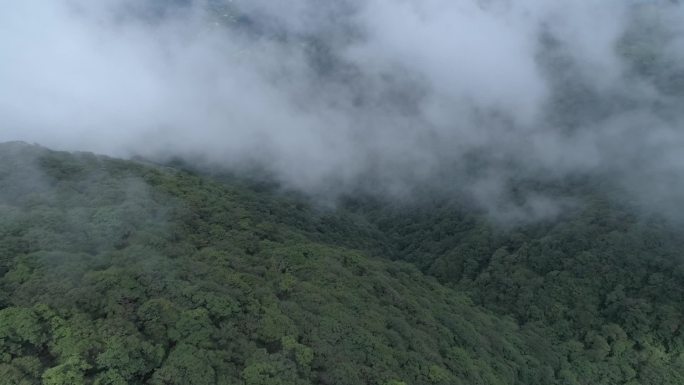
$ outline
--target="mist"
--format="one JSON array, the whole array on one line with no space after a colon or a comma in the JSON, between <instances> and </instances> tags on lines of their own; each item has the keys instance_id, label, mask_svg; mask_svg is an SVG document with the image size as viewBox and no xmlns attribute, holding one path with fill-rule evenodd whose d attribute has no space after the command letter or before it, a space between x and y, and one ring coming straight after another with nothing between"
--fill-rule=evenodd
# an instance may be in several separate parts
<instances>
[{"instance_id":1,"label":"mist","mask_svg":"<svg viewBox=\"0 0 684 385\"><path fill-rule=\"evenodd\" d=\"M579 176L611 182L651 211L668 214L684 207L684 111L684 7L677 2L659 1L353 0L324 2L309 0L145 1L26 0L5 5L0 13L0 141L20 140L65 150L82 150L124 157L137 155L161 161L182 158L233 171L257 167L265 170L286 187L328 199L359 191L404 199L422 191L456 191L469 194L485 209L499 216L535 218L555 215L569 203L567 197L551 197L535 190L513 198L510 187L522 181L556 182Z\"/></svg>"}]
</instances>

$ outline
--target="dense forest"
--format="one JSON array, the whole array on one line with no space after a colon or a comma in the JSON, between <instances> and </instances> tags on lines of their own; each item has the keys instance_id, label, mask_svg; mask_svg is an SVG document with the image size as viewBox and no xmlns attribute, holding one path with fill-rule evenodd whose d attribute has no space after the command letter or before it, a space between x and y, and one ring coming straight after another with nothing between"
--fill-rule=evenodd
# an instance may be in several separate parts
<instances>
[{"instance_id":1,"label":"dense forest","mask_svg":"<svg viewBox=\"0 0 684 385\"><path fill-rule=\"evenodd\" d=\"M0 140L23 140L61 148L138 156L124 160L88 152L65 152L17 141L0 143L0 385L684 385L684 216L676 210L684 206L684 54L684 8L681 1L551 2L525 1L363 1L150 0L91 2L84 0L24 1L5 4L0 15L0 43L8 59L0 68Z\"/></svg>"},{"instance_id":2,"label":"dense forest","mask_svg":"<svg viewBox=\"0 0 684 385\"><path fill-rule=\"evenodd\" d=\"M584 201L555 218L539 222L502 225L452 200L406 205L357 198L326 209L265 184L137 161L125 161L84 153L57 152L21 143L0 144L0 381L7 385L242 384L376 384L380 385L447 384L684 384L684 268L680 257L684 244L670 223L637 215L628 206L610 202L598 191L579 186Z\"/></svg>"}]
</instances>

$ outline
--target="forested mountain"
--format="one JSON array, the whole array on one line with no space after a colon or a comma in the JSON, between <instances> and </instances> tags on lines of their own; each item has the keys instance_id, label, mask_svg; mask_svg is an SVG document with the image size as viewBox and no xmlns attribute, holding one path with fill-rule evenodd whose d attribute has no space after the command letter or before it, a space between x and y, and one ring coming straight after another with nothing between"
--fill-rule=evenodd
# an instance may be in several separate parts
<instances>
[{"instance_id":1,"label":"forested mountain","mask_svg":"<svg viewBox=\"0 0 684 385\"><path fill-rule=\"evenodd\" d=\"M503 226L454 202L402 205L366 200L350 200L334 209L317 207L306 200L235 178L212 177L181 169L79 153L56 152L22 143L0 144L0 383L18 385L255 384L684 384L684 341L681 328L684 317L682 242L669 224L655 219L644 220L626 208L609 202L598 192L585 192L585 201L556 218L542 222Z\"/></svg>"},{"instance_id":2,"label":"forested mountain","mask_svg":"<svg viewBox=\"0 0 684 385\"><path fill-rule=\"evenodd\" d=\"M684 385L684 195L684 4L677 0L568 1L317 0L24 0L7 3L0 14L0 361L0 385Z\"/></svg>"}]
</instances>

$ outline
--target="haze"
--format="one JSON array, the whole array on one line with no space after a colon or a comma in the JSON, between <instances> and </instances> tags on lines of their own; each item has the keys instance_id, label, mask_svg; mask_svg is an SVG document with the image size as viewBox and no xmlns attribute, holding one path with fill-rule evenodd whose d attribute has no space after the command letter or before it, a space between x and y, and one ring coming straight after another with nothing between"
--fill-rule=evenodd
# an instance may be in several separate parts
<instances>
[{"instance_id":1,"label":"haze","mask_svg":"<svg viewBox=\"0 0 684 385\"><path fill-rule=\"evenodd\" d=\"M318 196L333 197L358 190L403 198L425 189L466 191L491 211L534 217L557 213L564 200L530 191L522 202L511 203L510 184L525 180L556 181L578 176L601 178L617 185L651 209L666 214L684 206L683 112L684 90L684 9L679 3L650 1L455 1L451 0L281 1L252 0L175 2L119 0L26 0L5 4L0 15L0 141L22 140L64 150L83 150L125 157L137 155L160 160L178 156L233 171L255 165L266 170L286 186Z\"/></svg>"}]
</instances>

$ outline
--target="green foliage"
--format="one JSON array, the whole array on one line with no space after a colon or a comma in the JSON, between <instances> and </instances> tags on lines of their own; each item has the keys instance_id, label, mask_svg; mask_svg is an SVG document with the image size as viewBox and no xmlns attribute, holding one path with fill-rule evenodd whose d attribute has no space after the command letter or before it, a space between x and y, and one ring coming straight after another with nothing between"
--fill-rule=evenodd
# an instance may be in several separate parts
<instances>
[{"instance_id":1,"label":"green foliage","mask_svg":"<svg viewBox=\"0 0 684 385\"><path fill-rule=\"evenodd\" d=\"M684 339L682 335L684 270L677 258L684 247L678 237L659 221L640 222L623 207L608 204L596 194L582 192L588 203L555 222L498 229L478 214L448 203L414 210L360 201L329 211L316 210L299 199L231 178L209 178L173 169L82 154L61 153L24 145L0 145L0 380L17 385L132 385L381 384L385 385L476 384L684 384Z\"/></svg>"},{"instance_id":2,"label":"green foliage","mask_svg":"<svg viewBox=\"0 0 684 385\"><path fill-rule=\"evenodd\" d=\"M169 355L159 369L155 371L150 383L153 385L205 385L216 384L216 372L212 364L214 358L212 353L187 344L180 344L172 349Z\"/></svg>"},{"instance_id":3,"label":"green foliage","mask_svg":"<svg viewBox=\"0 0 684 385\"><path fill-rule=\"evenodd\" d=\"M25 308L10 307L0 310L0 360L5 363L10 363L13 357L36 353L45 342L46 338L45 329L41 323L39 318L33 309Z\"/></svg>"},{"instance_id":4,"label":"green foliage","mask_svg":"<svg viewBox=\"0 0 684 385\"><path fill-rule=\"evenodd\" d=\"M89 365L81 359L76 357L73 357L68 359L63 363L48 369L42 375L44 385L82 385L86 384L85 376L85 372L89 367Z\"/></svg>"},{"instance_id":5,"label":"green foliage","mask_svg":"<svg viewBox=\"0 0 684 385\"><path fill-rule=\"evenodd\" d=\"M684 349L683 341L679 333L684 313L684 270L681 258L684 242L671 225L658 219L638 217L629 211L628 206L613 202L580 183L577 194L584 199L584 203L565 213L563 218L551 222L503 227L483 222L478 214L448 203L414 212L389 208L376 209L368 218L389 237L384 243L397 245L390 253L396 258L412 262L447 286L469 293L474 302L498 314L512 314L523 331L546 336L547 341L527 338L532 347L531 354L541 362L559 362L553 365L556 381L572 383L677 383L683 376L666 363ZM459 357L466 366L463 376L478 373L473 363Z\"/></svg>"}]
</instances>

